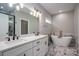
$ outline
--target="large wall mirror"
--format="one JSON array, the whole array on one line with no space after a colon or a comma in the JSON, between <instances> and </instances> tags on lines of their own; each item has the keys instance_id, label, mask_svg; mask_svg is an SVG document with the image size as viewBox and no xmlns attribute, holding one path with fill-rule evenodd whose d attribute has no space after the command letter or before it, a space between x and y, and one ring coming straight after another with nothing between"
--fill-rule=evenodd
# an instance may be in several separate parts
<instances>
[{"instance_id":1,"label":"large wall mirror","mask_svg":"<svg viewBox=\"0 0 79 59\"><path fill-rule=\"evenodd\" d=\"M16 35L21 35L30 34L34 33L39 32L39 19L31 15L27 12L23 13L25 12L20 11L15 13L17 14L14 16L16 16L16 20L14 21L16 21L15 26L16 27L15 30Z\"/></svg>"},{"instance_id":2,"label":"large wall mirror","mask_svg":"<svg viewBox=\"0 0 79 59\"><path fill-rule=\"evenodd\" d=\"M39 32L39 18L36 17L30 14L31 10L30 10L24 6L22 10L21 8L20 10L15 12L15 18L16 16L15 23L15 31L16 35L21 35L30 34L34 33ZM24 5L25 5L25 4L24 3ZM28 6L28 5L27 4L27 6ZM30 8L30 7L29 6L29 8Z\"/></svg>"},{"instance_id":3,"label":"large wall mirror","mask_svg":"<svg viewBox=\"0 0 79 59\"><path fill-rule=\"evenodd\" d=\"M3 13L0 13L0 37L13 36L14 34L14 16Z\"/></svg>"},{"instance_id":4,"label":"large wall mirror","mask_svg":"<svg viewBox=\"0 0 79 59\"><path fill-rule=\"evenodd\" d=\"M8 5L10 4L6 3L0 3L0 7L4 6L2 7L4 8L0 8L0 13L1 11L0 16L0 37L5 36L13 36L14 37L16 35L22 35L29 34L37 32L39 32L39 19L36 17L30 14L31 10L29 8L31 7L27 8L25 7L29 5L24 4L24 7L19 9L16 8L17 4L19 6L21 5L17 3L12 6L12 7ZM16 16L13 16L14 15Z\"/></svg>"},{"instance_id":5,"label":"large wall mirror","mask_svg":"<svg viewBox=\"0 0 79 59\"><path fill-rule=\"evenodd\" d=\"M0 8L1 6L0 11L0 38L7 37L13 37L14 40L15 32L15 16L13 15L12 14L14 10L9 7L8 4L9 3L0 3Z\"/></svg>"}]
</instances>

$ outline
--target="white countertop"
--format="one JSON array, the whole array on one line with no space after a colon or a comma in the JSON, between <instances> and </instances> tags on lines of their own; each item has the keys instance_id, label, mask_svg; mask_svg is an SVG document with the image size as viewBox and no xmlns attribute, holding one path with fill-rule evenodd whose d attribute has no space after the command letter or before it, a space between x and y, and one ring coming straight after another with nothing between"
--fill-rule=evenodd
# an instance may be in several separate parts
<instances>
[{"instance_id":1,"label":"white countertop","mask_svg":"<svg viewBox=\"0 0 79 59\"><path fill-rule=\"evenodd\" d=\"M7 42L9 41L6 41L0 42L0 49L1 53L3 51L5 51L9 49L23 44L26 43L36 40L37 40L41 38L48 36L46 35L41 35L37 36L33 36L25 37L21 37L21 38L17 40L17 39L13 41Z\"/></svg>"}]
</instances>

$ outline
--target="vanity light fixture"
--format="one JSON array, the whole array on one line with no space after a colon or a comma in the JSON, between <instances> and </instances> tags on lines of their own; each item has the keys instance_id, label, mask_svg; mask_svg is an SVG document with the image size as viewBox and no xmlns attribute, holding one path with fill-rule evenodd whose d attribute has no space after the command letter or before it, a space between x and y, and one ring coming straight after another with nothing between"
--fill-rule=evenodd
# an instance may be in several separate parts
<instances>
[{"instance_id":1,"label":"vanity light fixture","mask_svg":"<svg viewBox=\"0 0 79 59\"><path fill-rule=\"evenodd\" d=\"M36 17L37 18L41 16L41 12L33 8L33 10L32 8L30 14Z\"/></svg>"},{"instance_id":2,"label":"vanity light fixture","mask_svg":"<svg viewBox=\"0 0 79 59\"><path fill-rule=\"evenodd\" d=\"M36 16L36 12L37 14L36 10L33 10L33 15Z\"/></svg>"}]
</instances>

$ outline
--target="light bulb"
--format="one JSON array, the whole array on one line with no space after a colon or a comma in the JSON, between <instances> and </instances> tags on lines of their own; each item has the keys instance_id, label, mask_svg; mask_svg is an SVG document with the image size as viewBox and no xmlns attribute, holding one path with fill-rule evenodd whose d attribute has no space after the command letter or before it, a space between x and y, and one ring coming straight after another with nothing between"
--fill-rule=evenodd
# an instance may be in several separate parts
<instances>
[{"instance_id":1,"label":"light bulb","mask_svg":"<svg viewBox=\"0 0 79 59\"><path fill-rule=\"evenodd\" d=\"M25 7L24 6L23 3L20 3L21 8Z\"/></svg>"},{"instance_id":2,"label":"light bulb","mask_svg":"<svg viewBox=\"0 0 79 59\"><path fill-rule=\"evenodd\" d=\"M33 15L36 16L36 10L33 10Z\"/></svg>"},{"instance_id":3,"label":"light bulb","mask_svg":"<svg viewBox=\"0 0 79 59\"><path fill-rule=\"evenodd\" d=\"M30 15L33 15L33 12L30 12Z\"/></svg>"},{"instance_id":4,"label":"light bulb","mask_svg":"<svg viewBox=\"0 0 79 59\"><path fill-rule=\"evenodd\" d=\"M9 3L9 6L12 7L13 5L13 3Z\"/></svg>"},{"instance_id":5,"label":"light bulb","mask_svg":"<svg viewBox=\"0 0 79 59\"><path fill-rule=\"evenodd\" d=\"M39 16L39 12L37 12L36 15L37 18Z\"/></svg>"},{"instance_id":6,"label":"light bulb","mask_svg":"<svg viewBox=\"0 0 79 59\"><path fill-rule=\"evenodd\" d=\"M20 10L20 8L18 4L16 7L16 10Z\"/></svg>"},{"instance_id":7,"label":"light bulb","mask_svg":"<svg viewBox=\"0 0 79 59\"><path fill-rule=\"evenodd\" d=\"M39 12L39 16L40 18L42 14Z\"/></svg>"}]
</instances>

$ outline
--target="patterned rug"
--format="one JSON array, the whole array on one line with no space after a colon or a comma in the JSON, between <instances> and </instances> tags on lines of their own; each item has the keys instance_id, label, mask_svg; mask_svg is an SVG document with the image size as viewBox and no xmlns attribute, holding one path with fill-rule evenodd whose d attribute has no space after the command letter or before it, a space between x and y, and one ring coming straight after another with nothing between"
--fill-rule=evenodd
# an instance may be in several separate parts
<instances>
[{"instance_id":1,"label":"patterned rug","mask_svg":"<svg viewBox=\"0 0 79 59\"><path fill-rule=\"evenodd\" d=\"M49 47L48 51L47 56L77 56L77 49L73 47L67 47L57 46L55 47L51 44Z\"/></svg>"}]
</instances>

